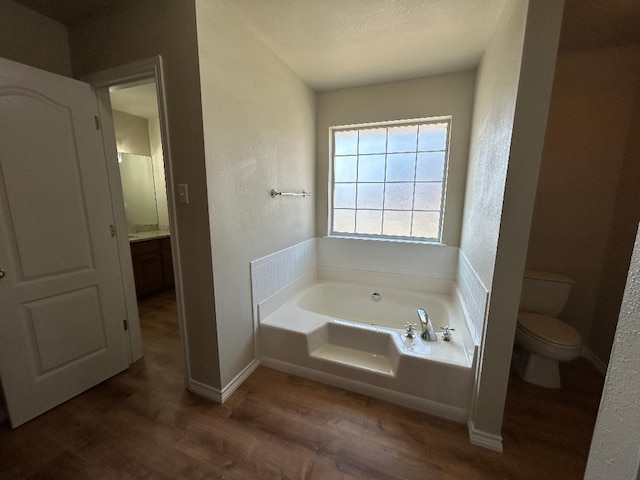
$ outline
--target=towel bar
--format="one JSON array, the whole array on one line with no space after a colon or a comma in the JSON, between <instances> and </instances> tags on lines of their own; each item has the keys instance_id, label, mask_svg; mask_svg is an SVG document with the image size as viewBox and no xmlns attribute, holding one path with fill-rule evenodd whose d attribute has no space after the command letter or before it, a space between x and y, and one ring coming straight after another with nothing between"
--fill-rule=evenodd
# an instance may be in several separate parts
<instances>
[{"instance_id":1,"label":"towel bar","mask_svg":"<svg viewBox=\"0 0 640 480\"><path fill-rule=\"evenodd\" d=\"M277 197L278 196L301 196L305 197L307 196L311 196L311 192L308 192L304 190L303 191L299 193L295 192L281 192L277 191L273 188L270 193L273 198Z\"/></svg>"}]
</instances>

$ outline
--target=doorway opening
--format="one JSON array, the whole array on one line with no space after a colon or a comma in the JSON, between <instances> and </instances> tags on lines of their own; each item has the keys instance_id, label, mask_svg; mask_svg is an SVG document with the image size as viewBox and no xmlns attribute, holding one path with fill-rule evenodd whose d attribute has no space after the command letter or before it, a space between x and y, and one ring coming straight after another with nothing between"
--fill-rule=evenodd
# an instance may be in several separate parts
<instances>
[{"instance_id":1,"label":"doorway opening","mask_svg":"<svg viewBox=\"0 0 640 480\"><path fill-rule=\"evenodd\" d=\"M132 363L142 357L142 345L138 301L157 294L162 296L164 302L175 299L184 366L185 386L190 378L190 372L182 287L182 279L178 237L173 177L162 59L158 56L93 74L85 78L96 90L102 123L102 127L116 228L121 233L117 235L125 300L127 305Z\"/></svg>"},{"instance_id":2,"label":"doorway opening","mask_svg":"<svg viewBox=\"0 0 640 480\"><path fill-rule=\"evenodd\" d=\"M136 295L139 302L157 296L162 299L162 309L176 310L174 286L174 275L163 151L157 100L157 88L155 79L151 78L128 84L111 86L109 92L113 123L116 141L117 155L131 255ZM172 326L153 324L154 311L152 306L156 303L147 301L143 306L138 302L138 310L145 356L151 354L147 349L149 332Z\"/></svg>"}]
</instances>

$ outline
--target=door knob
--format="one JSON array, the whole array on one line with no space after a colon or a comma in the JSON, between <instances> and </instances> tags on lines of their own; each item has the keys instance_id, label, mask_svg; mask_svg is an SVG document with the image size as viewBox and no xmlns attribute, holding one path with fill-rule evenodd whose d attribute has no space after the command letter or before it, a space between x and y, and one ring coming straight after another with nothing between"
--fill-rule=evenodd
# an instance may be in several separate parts
<instances>
[{"instance_id":1,"label":"door knob","mask_svg":"<svg viewBox=\"0 0 640 480\"><path fill-rule=\"evenodd\" d=\"M5 276L5 272L1 267L0 269L0 279L1 279Z\"/></svg>"}]
</instances>

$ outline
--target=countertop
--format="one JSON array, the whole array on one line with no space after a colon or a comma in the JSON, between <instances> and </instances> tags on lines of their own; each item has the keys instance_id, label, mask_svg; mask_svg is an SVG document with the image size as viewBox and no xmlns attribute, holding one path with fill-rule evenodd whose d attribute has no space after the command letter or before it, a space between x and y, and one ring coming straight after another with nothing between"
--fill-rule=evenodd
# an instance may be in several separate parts
<instances>
[{"instance_id":1,"label":"countertop","mask_svg":"<svg viewBox=\"0 0 640 480\"><path fill-rule=\"evenodd\" d=\"M129 242L132 243L140 242L153 239L164 238L171 236L170 235L169 231L165 229L161 230L156 230L140 232L132 233L131 232L128 234Z\"/></svg>"}]
</instances>

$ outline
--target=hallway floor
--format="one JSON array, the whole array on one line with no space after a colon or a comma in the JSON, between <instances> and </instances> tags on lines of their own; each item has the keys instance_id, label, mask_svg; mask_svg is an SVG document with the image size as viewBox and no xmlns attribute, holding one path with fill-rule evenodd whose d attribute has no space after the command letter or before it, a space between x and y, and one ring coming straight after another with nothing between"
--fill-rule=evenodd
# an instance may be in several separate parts
<instances>
[{"instance_id":1,"label":"hallway floor","mask_svg":"<svg viewBox=\"0 0 640 480\"><path fill-rule=\"evenodd\" d=\"M260 366L223 406L185 391L182 360L173 291L140 302L145 357L124 372L12 431L6 423L0 427L0 479L66 479L191 478L268 479L273 478L340 479L582 479L604 379L582 358L563 366L564 389L556 392L527 384L511 375L503 428L504 454L469 445L466 426Z\"/></svg>"}]
</instances>

